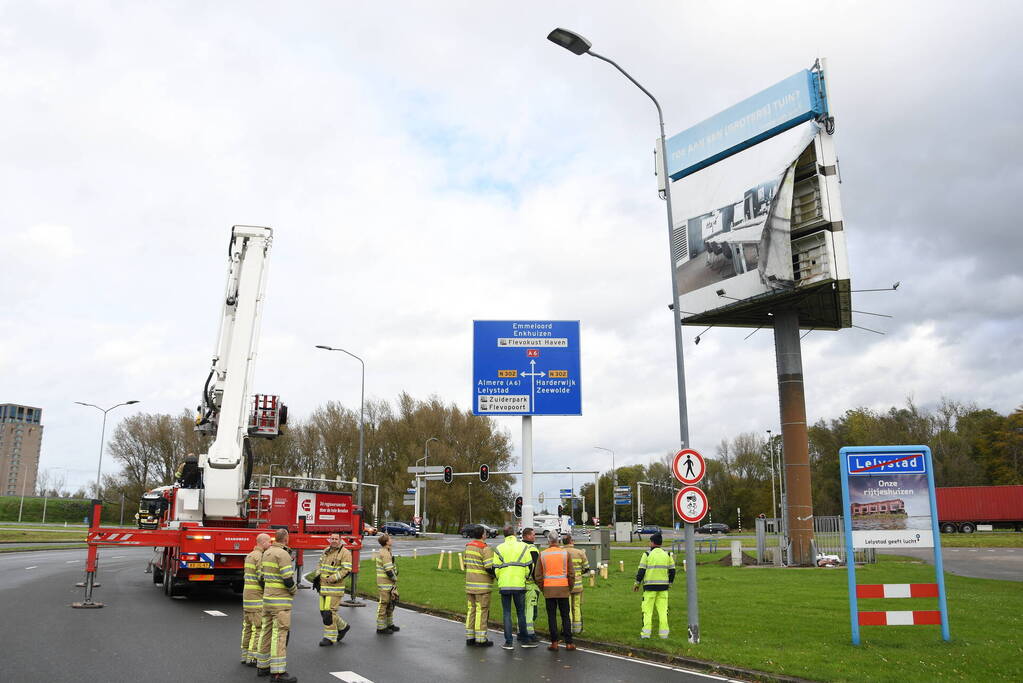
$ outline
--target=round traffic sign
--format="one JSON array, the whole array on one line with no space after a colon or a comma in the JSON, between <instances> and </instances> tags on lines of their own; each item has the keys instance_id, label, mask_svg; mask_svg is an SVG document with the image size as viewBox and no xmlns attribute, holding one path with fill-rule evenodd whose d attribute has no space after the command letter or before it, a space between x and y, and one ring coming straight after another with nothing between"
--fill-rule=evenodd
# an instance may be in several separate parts
<instances>
[{"instance_id":1,"label":"round traffic sign","mask_svg":"<svg viewBox=\"0 0 1023 683\"><path fill-rule=\"evenodd\" d=\"M686 485L694 485L703 479L706 472L706 463L704 458L697 451L690 449L683 449L675 454L672 464L672 472L677 480Z\"/></svg>"},{"instance_id":2,"label":"round traffic sign","mask_svg":"<svg viewBox=\"0 0 1023 683\"><path fill-rule=\"evenodd\" d=\"M707 497L703 490L695 486L686 486L676 494L674 502L675 511L682 520L688 523L697 523L703 519L709 509L709 505Z\"/></svg>"}]
</instances>

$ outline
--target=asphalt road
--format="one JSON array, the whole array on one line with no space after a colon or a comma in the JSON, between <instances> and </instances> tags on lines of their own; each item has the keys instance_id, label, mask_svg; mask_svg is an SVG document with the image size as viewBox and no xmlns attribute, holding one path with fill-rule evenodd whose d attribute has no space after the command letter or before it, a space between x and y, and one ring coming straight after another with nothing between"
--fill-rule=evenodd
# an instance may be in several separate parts
<instances>
[{"instance_id":1,"label":"asphalt road","mask_svg":"<svg viewBox=\"0 0 1023 683\"><path fill-rule=\"evenodd\" d=\"M1023 548L942 548L943 567L946 572L962 576L1017 581L1023 581ZM928 549L898 549L900 550L881 551L891 554L913 557L933 564L933 552Z\"/></svg>"},{"instance_id":2,"label":"asphalt road","mask_svg":"<svg viewBox=\"0 0 1023 683\"><path fill-rule=\"evenodd\" d=\"M8 616L0 622L0 642L4 643L3 679L13 681L167 681L196 680L225 682L257 680L252 669L238 664L241 611L240 598L228 591L208 590L186 598L167 599L144 571L151 549L110 549L101 551L100 587L93 596L107 606L91 610L70 609L69 604L82 598L83 591L73 586L83 575L85 550L13 553L0 555L0 600ZM551 653L543 648L507 651L495 646L486 650L466 649L462 624L400 608L395 619L402 632L387 637L375 634L375 602L361 608L341 608L353 627L341 646L320 649L321 626L313 591L300 591L296 598L288 658L288 671L303 681L395 682L444 681L475 683L500 676L511 660L518 680L599 681L689 681L728 680L716 676L589 651Z\"/></svg>"}]
</instances>

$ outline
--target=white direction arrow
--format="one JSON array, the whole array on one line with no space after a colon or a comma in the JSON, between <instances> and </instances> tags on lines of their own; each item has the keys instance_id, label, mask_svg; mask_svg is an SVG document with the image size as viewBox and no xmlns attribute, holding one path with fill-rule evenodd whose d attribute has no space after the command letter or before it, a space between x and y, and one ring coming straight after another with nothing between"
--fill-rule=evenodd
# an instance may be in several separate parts
<instances>
[{"instance_id":1,"label":"white direction arrow","mask_svg":"<svg viewBox=\"0 0 1023 683\"><path fill-rule=\"evenodd\" d=\"M530 411L535 413L535 377L544 377L545 373L541 370L538 374L535 370L535 360L530 360L530 372L522 372L522 377L531 377L531 396Z\"/></svg>"}]
</instances>

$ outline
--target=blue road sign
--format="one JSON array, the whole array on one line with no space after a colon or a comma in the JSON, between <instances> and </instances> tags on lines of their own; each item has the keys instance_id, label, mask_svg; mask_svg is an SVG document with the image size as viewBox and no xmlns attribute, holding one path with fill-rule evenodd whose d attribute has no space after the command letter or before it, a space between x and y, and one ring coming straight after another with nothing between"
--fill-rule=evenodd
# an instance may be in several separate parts
<instances>
[{"instance_id":1,"label":"blue road sign","mask_svg":"<svg viewBox=\"0 0 1023 683\"><path fill-rule=\"evenodd\" d=\"M568 498L572 496L572 489L561 489L560 492L560 497L564 498Z\"/></svg>"},{"instance_id":2,"label":"blue road sign","mask_svg":"<svg viewBox=\"0 0 1023 683\"><path fill-rule=\"evenodd\" d=\"M480 415L581 415L579 321L524 321L474 321L473 368L473 414Z\"/></svg>"},{"instance_id":3,"label":"blue road sign","mask_svg":"<svg viewBox=\"0 0 1023 683\"><path fill-rule=\"evenodd\" d=\"M615 498L613 502L617 505L630 505L632 501L631 498Z\"/></svg>"}]
</instances>

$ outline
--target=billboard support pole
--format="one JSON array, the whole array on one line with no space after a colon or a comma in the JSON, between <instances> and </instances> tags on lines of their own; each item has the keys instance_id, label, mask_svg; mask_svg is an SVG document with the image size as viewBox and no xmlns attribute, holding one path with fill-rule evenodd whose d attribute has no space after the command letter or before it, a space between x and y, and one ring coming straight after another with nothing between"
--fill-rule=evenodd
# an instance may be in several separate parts
<instances>
[{"instance_id":1,"label":"billboard support pole","mask_svg":"<svg viewBox=\"0 0 1023 683\"><path fill-rule=\"evenodd\" d=\"M532 502L533 498L533 460L531 415L522 415L522 474L523 478L522 495L523 500L522 511L522 529L533 527L534 509Z\"/></svg>"},{"instance_id":2,"label":"billboard support pole","mask_svg":"<svg viewBox=\"0 0 1023 683\"><path fill-rule=\"evenodd\" d=\"M794 309L774 310L775 342L783 450L784 478L786 485L786 523L790 548L789 565L812 566L816 563L813 554L813 515L807 427L798 311Z\"/></svg>"}]
</instances>

